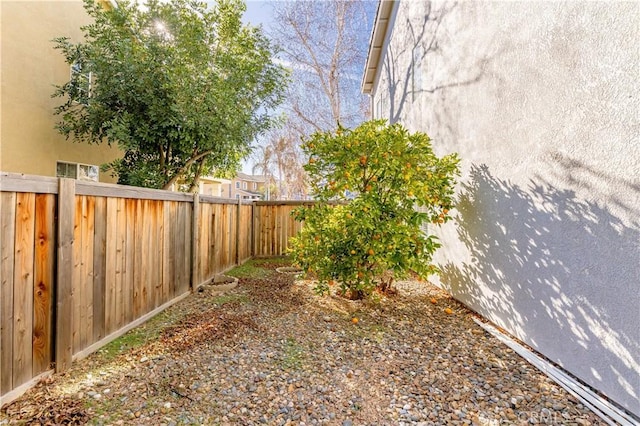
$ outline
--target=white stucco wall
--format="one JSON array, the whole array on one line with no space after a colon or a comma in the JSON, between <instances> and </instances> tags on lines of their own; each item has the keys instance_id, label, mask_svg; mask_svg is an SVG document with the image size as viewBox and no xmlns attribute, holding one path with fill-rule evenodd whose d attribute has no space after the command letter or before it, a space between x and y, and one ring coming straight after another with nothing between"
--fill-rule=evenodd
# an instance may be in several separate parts
<instances>
[{"instance_id":1,"label":"white stucco wall","mask_svg":"<svg viewBox=\"0 0 640 426\"><path fill-rule=\"evenodd\" d=\"M440 155L456 150L464 161L456 219L438 231L445 244L436 259L443 270L439 283L462 302L504 328L632 412L640 416L640 47L640 2L471 2L430 2L402 1L393 13L389 41L373 94L375 106L378 98L390 92L389 114L413 130L427 131ZM418 85L412 74L412 50L419 43L423 48Z\"/></svg>"}]
</instances>

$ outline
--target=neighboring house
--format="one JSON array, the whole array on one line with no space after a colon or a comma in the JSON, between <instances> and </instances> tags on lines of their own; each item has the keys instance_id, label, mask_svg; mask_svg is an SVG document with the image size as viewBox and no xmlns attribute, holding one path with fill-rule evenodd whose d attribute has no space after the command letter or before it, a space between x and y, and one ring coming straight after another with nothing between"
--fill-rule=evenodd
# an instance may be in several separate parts
<instances>
[{"instance_id":1,"label":"neighboring house","mask_svg":"<svg viewBox=\"0 0 640 426\"><path fill-rule=\"evenodd\" d=\"M269 194L267 182L268 181L267 177L260 175L250 175L243 173L238 173L236 177L228 184L222 186L221 191L221 196L225 198L239 198L245 200L254 200L269 199Z\"/></svg>"},{"instance_id":2,"label":"neighboring house","mask_svg":"<svg viewBox=\"0 0 640 426\"><path fill-rule=\"evenodd\" d=\"M231 180L227 179L217 178L209 176L205 176L200 178L199 185L199 194L214 196L219 197L223 197L224 189L228 187L232 182Z\"/></svg>"},{"instance_id":3,"label":"neighboring house","mask_svg":"<svg viewBox=\"0 0 640 426\"><path fill-rule=\"evenodd\" d=\"M435 259L442 271L437 283L462 302L540 352L636 415L640 415L640 102L640 3L571 1L551 2L504 2L406 1L379 3L362 84L363 92L370 94L374 116L400 122L411 130L428 132L438 155L456 151L462 157L462 173L455 220L435 230L443 244Z\"/></svg>"},{"instance_id":4,"label":"neighboring house","mask_svg":"<svg viewBox=\"0 0 640 426\"><path fill-rule=\"evenodd\" d=\"M110 174L99 172L99 165L112 161L120 155L119 150L105 145L94 145L75 143L60 135L54 127L59 118L53 114L54 108L62 102L62 98L51 98L55 85L61 85L69 81L72 70L61 53L54 49L54 37L69 36L74 42L82 39L81 26L87 24L90 18L85 12L81 1L1 1L0 6L1 28L1 59L0 167L1 171L50 176L64 176L87 180L114 181Z\"/></svg>"}]
</instances>

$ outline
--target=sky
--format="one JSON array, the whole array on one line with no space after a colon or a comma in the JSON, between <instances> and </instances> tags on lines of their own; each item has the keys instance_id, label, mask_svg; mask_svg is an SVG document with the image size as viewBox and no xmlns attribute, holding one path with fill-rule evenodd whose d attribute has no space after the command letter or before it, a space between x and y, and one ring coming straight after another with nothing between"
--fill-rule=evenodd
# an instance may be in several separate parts
<instances>
[{"instance_id":1,"label":"sky","mask_svg":"<svg viewBox=\"0 0 640 426\"><path fill-rule=\"evenodd\" d=\"M253 25L263 25L266 29L272 20L272 16L270 3L273 1L250 0L246 2L247 9L243 17L244 21Z\"/></svg>"},{"instance_id":2,"label":"sky","mask_svg":"<svg viewBox=\"0 0 640 426\"><path fill-rule=\"evenodd\" d=\"M246 0L247 9L243 16L243 21L252 25L258 26L262 26L265 33L268 33L273 20L272 6L274 2L283 1L281 0ZM373 20L378 2L373 0L367 5L367 14L371 16L369 19ZM249 157L243 162L242 171L248 174L252 173L253 160ZM361 75L355 76L359 83ZM367 42L369 36L367 33Z\"/></svg>"}]
</instances>

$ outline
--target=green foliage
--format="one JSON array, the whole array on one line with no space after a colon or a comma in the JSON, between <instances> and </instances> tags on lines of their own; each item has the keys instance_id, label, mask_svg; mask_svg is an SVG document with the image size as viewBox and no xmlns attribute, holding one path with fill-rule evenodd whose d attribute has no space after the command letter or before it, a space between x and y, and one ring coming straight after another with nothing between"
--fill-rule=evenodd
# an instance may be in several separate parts
<instances>
[{"instance_id":1,"label":"green foliage","mask_svg":"<svg viewBox=\"0 0 640 426\"><path fill-rule=\"evenodd\" d=\"M440 245L435 237L424 232L421 228L424 222L439 224L449 221L453 200L455 177L459 174L457 154L452 154L439 158L433 152L429 137L422 133L411 134L399 124L389 125L379 120L367 122L352 130L339 128L334 132L316 133L304 142L303 149L310 158L305 168L309 174L312 188L318 203L310 208L298 208L295 212L297 220L305 221L301 233L292 240L292 254L296 263L319 278L318 291L325 292L336 282L342 291L357 299L369 294L377 287L383 291L387 290L395 278L405 277L410 270L423 277L438 271L431 263L434 252Z\"/></svg>"},{"instance_id":2,"label":"green foliage","mask_svg":"<svg viewBox=\"0 0 640 426\"><path fill-rule=\"evenodd\" d=\"M136 2L118 1L118 7L106 10L94 0L85 0L85 9L94 22L82 28L85 41L75 44L65 36L54 40L73 70L70 81L58 87L54 95L66 101L55 110L61 119L56 128L63 134L81 142L117 144L124 152L123 158L108 165L122 183L148 187L167 188L175 183L194 188L200 176L214 172L224 174L236 170L243 158L249 154L251 140L274 124L270 112L281 102L287 75L284 69L272 61L274 49L260 29L244 25L240 19L246 7L241 0L219 0L208 8L206 3L187 0L149 0L143 9Z\"/></svg>"}]
</instances>

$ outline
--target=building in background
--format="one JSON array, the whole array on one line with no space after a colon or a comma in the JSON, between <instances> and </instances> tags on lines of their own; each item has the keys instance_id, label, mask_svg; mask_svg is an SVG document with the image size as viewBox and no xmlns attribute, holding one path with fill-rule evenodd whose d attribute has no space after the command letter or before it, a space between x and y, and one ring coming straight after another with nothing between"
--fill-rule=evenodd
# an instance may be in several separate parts
<instances>
[{"instance_id":1,"label":"building in background","mask_svg":"<svg viewBox=\"0 0 640 426\"><path fill-rule=\"evenodd\" d=\"M267 184L268 178L262 175L251 175L243 173L238 173L236 177L228 183L221 186L221 197L228 198L233 198L247 200L266 200L270 199L270 188Z\"/></svg>"},{"instance_id":2,"label":"building in background","mask_svg":"<svg viewBox=\"0 0 640 426\"><path fill-rule=\"evenodd\" d=\"M374 117L401 123L411 131L424 131L431 136L437 155L458 151L463 161L455 220L431 231L437 234L443 245L434 259L441 269L438 283L458 299L632 412L640 416L640 295L637 282L640 275L640 116L640 49L640 3L571 1L547 2L471 1L381 1L377 14L362 83L363 92L370 94Z\"/></svg>"},{"instance_id":3,"label":"building in background","mask_svg":"<svg viewBox=\"0 0 640 426\"><path fill-rule=\"evenodd\" d=\"M0 6L1 34L1 64L0 166L0 171L49 176L60 176L97 181L115 182L109 173L100 173L99 166L119 157L121 153L117 148L104 145L91 145L67 140L53 128L58 119L53 110L62 100L51 97L55 85L61 85L69 81L71 70L62 54L54 48L53 38L67 36L76 42L82 39L81 26L87 24L90 18L84 10L82 1L55 1L1 1ZM105 2L108 8L111 3Z\"/></svg>"}]
</instances>

